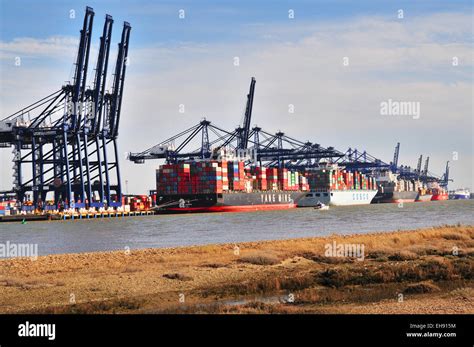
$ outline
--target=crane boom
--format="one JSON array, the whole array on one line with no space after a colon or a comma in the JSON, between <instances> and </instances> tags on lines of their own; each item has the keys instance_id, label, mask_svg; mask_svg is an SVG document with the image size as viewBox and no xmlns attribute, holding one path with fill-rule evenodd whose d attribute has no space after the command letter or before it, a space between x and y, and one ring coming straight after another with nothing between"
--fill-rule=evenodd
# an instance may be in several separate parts
<instances>
[{"instance_id":1,"label":"crane boom","mask_svg":"<svg viewBox=\"0 0 474 347\"><path fill-rule=\"evenodd\" d=\"M419 176L421 172L422 161L423 155L420 155L419 159L418 160L417 166L417 170L416 170Z\"/></svg>"},{"instance_id":2,"label":"crane boom","mask_svg":"<svg viewBox=\"0 0 474 347\"><path fill-rule=\"evenodd\" d=\"M86 14L84 18L83 27L81 33L74 78L74 84L72 90L72 95L71 100L73 109L72 114L71 125L72 129L77 130L80 124L80 111L78 115L79 103L84 101L88 65L93 23L94 12L91 7L86 7Z\"/></svg>"},{"instance_id":3,"label":"crane boom","mask_svg":"<svg viewBox=\"0 0 474 347\"><path fill-rule=\"evenodd\" d=\"M243 126L241 133L240 145L241 149L247 149L248 144L248 140L250 132L250 128L251 120L253 105L254 96L256 80L253 76L251 80L249 92L247 96L247 101L245 115L244 119Z\"/></svg>"},{"instance_id":4,"label":"crane boom","mask_svg":"<svg viewBox=\"0 0 474 347\"><path fill-rule=\"evenodd\" d=\"M131 27L128 22L124 22L121 39L119 46L118 54L115 69L114 79L112 93L107 95L106 98L108 101L108 114L106 119L108 131L110 138L116 138L118 134L118 128L120 117L124 82L128 57L129 39Z\"/></svg>"},{"instance_id":5,"label":"crane boom","mask_svg":"<svg viewBox=\"0 0 474 347\"><path fill-rule=\"evenodd\" d=\"M395 172L398 170L398 162L400 147L400 142L398 142L395 148L394 157L393 156L392 167L392 171Z\"/></svg>"},{"instance_id":6,"label":"crane boom","mask_svg":"<svg viewBox=\"0 0 474 347\"><path fill-rule=\"evenodd\" d=\"M96 69L96 73L94 81L94 88L92 91L93 112L91 116L91 132L95 134L99 133L99 128L101 124L101 120L104 98L108 65L109 58L110 46L112 35L113 20L110 15L106 15L106 19L104 23L103 33L100 39L100 45Z\"/></svg>"},{"instance_id":7,"label":"crane boom","mask_svg":"<svg viewBox=\"0 0 474 347\"><path fill-rule=\"evenodd\" d=\"M427 176L428 174L429 161L430 157L428 155L427 158L426 158L423 172L423 176Z\"/></svg>"},{"instance_id":8,"label":"crane boom","mask_svg":"<svg viewBox=\"0 0 474 347\"><path fill-rule=\"evenodd\" d=\"M447 189L449 181L452 181L452 179L449 179L449 161L447 161L446 164L445 172L442 177L441 180L440 184L443 188Z\"/></svg>"}]
</instances>

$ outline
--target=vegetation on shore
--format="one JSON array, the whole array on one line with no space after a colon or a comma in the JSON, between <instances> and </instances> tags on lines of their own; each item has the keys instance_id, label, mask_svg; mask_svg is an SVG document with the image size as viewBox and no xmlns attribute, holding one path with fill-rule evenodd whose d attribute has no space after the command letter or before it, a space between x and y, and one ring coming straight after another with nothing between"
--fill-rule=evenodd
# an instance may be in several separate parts
<instances>
[{"instance_id":1,"label":"vegetation on shore","mask_svg":"<svg viewBox=\"0 0 474 347\"><path fill-rule=\"evenodd\" d=\"M456 225L409 231L352 235L331 235L326 237L190 247L57 255L40 257L34 261L27 259L8 259L0 261L0 313L26 312L41 313L474 313L474 226ZM363 258L352 256L327 256L327 246L333 244L363 246Z\"/></svg>"}]
</instances>

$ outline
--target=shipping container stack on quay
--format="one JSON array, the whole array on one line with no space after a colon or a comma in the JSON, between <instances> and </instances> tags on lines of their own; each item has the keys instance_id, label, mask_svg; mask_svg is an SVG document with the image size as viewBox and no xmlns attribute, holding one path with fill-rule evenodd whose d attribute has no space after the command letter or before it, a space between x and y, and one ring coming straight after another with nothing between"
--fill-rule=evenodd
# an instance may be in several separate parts
<instances>
[{"instance_id":1,"label":"shipping container stack on quay","mask_svg":"<svg viewBox=\"0 0 474 347\"><path fill-rule=\"evenodd\" d=\"M10 201L3 201L5 202L0 202L0 216L9 216L11 212L11 210L15 208L15 203Z\"/></svg>"}]
</instances>

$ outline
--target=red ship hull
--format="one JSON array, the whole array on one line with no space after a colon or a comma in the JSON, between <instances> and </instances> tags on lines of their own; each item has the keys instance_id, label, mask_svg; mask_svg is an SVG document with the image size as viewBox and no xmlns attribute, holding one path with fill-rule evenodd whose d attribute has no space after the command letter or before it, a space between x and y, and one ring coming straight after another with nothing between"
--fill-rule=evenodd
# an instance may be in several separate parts
<instances>
[{"instance_id":1,"label":"red ship hull","mask_svg":"<svg viewBox=\"0 0 474 347\"><path fill-rule=\"evenodd\" d=\"M211 206L201 207L167 208L166 211L162 211L161 213L194 213L223 212L250 212L264 210L280 210L285 209L296 208L296 204L285 204L265 205L252 205L230 206Z\"/></svg>"},{"instance_id":2,"label":"red ship hull","mask_svg":"<svg viewBox=\"0 0 474 347\"><path fill-rule=\"evenodd\" d=\"M448 200L448 194L446 193L442 193L444 194L434 194L431 199L431 201L435 201Z\"/></svg>"}]
</instances>

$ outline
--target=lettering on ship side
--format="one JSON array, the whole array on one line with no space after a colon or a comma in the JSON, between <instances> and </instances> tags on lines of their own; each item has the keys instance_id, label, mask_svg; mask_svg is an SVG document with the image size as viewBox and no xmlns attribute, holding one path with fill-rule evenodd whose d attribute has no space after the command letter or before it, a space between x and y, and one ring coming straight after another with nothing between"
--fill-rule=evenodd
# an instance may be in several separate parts
<instances>
[{"instance_id":1,"label":"lettering on ship side","mask_svg":"<svg viewBox=\"0 0 474 347\"><path fill-rule=\"evenodd\" d=\"M367 193L353 193L353 200L368 200L369 198L369 194Z\"/></svg>"},{"instance_id":2,"label":"lettering on ship side","mask_svg":"<svg viewBox=\"0 0 474 347\"><path fill-rule=\"evenodd\" d=\"M290 202L291 200L291 195L289 194L280 194L282 193L277 194L273 193L274 194L262 194L260 195L262 204L272 203L276 203L276 202L280 203L285 202Z\"/></svg>"}]
</instances>

